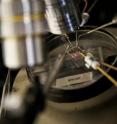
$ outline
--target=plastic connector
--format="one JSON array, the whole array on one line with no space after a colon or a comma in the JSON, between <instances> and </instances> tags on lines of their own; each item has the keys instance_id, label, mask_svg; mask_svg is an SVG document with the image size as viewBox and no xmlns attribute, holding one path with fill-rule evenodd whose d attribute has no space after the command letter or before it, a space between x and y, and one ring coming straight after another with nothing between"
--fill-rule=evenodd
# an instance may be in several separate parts
<instances>
[{"instance_id":1,"label":"plastic connector","mask_svg":"<svg viewBox=\"0 0 117 124\"><path fill-rule=\"evenodd\" d=\"M80 27L83 27L88 21L90 16L89 13L84 12L83 14L82 12L82 21L80 25Z\"/></svg>"},{"instance_id":2,"label":"plastic connector","mask_svg":"<svg viewBox=\"0 0 117 124\"><path fill-rule=\"evenodd\" d=\"M95 59L93 55L91 54L87 54L87 55L84 59L86 63L85 66L88 68L94 68L92 69L97 70L97 67L101 66L100 65L100 63L96 60Z\"/></svg>"}]
</instances>

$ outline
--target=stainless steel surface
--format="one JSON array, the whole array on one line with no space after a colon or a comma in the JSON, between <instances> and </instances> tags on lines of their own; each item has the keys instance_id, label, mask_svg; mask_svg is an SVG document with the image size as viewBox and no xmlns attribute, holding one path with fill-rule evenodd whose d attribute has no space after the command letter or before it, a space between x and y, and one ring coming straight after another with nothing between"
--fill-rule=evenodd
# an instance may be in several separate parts
<instances>
[{"instance_id":1,"label":"stainless steel surface","mask_svg":"<svg viewBox=\"0 0 117 124\"><path fill-rule=\"evenodd\" d=\"M22 5L21 0L16 1L18 2L11 0L1 0L1 36L4 38L8 37L7 38L11 37L20 36L25 34L25 30L23 20L22 13L23 15L22 9Z\"/></svg>"},{"instance_id":2,"label":"stainless steel surface","mask_svg":"<svg viewBox=\"0 0 117 124\"><path fill-rule=\"evenodd\" d=\"M16 68L20 68L24 66L34 66L39 64L43 64L45 61L45 53L46 51L44 47L45 43L44 39L39 35L46 34L49 29L45 18L45 5L43 1L35 0L22 1L20 0L16 1L10 0L2 0L1 3L1 35L3 43L3 56L5 65L9 68L16 69Z\"/></svg>"},{"instance_id":3,"label":"stainless steel surface","mask_svg":"<svg viewBox=\"0 0 117 124\"><path fill-rule=\"evenodd\" d=\"M51 32L55 34L62 34L72 32L74 32L76 28L80 25L80 13L78 16L78 12L77 12L73 1L69 0L45 0L46 8L46 15L48 23L50 29L50 33Z\"/></svg>"},{"instance_id":4,"label":"stainless steel surface","mask_svg":"<svg viewBox=\"0 0 117 124\"><path fill-rule=\"evenodd\" d=\"M26 7L24 11L23 9L23 5L21 1L21 0L16 1L10 0L1 0L1 4L0 2L1 8L0 7L1 11L0 13L1 17L1 23L2 37L9 37L18 36L18 37L23 35L23 36L27 34L26 30L25 29L24 18L28 18L27 13L27 9ZM36 0L29 0L31 12L30 13L32 23L33 27L33 32L32 30L33 35L35 34L42 33L46 33L48 30L48 28L45 16L44 13L45 15L45 6L43 1L41 0L40 1ZM27 3L23 4L26 5L27 5Z\"/></svg>"},{"instance_id":5,"label":"stainless steel surface","mask_svg":"<svg viewBox=\"0 0 117 124\"><path fill-rule=\"evenodd\" d=\"M45 43L41 37L39 35L43 33L45 34L47 31L47 24L45 18L44 11L45 13L45 8L44 3L43 1L33 0L34 1L30 0L31 1L27 0L22 0L23 10L23 20L25 25L26 35L26 45L27 61L27 65L29 66L33 66L44 63L44 52L45 54L44 43ZM34 20L31 19L34 17Z\"/></svg>"},{"instance_id":6,"label":"stainless steel surface","mask_svg":"<svg viewBox=\"0 0 117 124\"><path fill-rule=\"evenodd\" d=\"M27 65L31 67L36 65L40 65L44 63L46 59L46 55L44 54L46 54L45 43L44 39L40 36L36 36L31 39L30 38L28 39L27 37L26 41L26 45L27 57Z\"/></svg>"}]
</instances>

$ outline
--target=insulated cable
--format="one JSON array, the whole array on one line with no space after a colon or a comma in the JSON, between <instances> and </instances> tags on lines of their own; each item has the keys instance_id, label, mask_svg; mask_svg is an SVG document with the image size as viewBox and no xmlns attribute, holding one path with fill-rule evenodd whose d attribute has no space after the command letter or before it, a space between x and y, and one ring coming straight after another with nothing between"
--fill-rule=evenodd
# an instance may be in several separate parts
<instances>
[{"instance_id":1,"label":"insulated cable","mask_svg":"<svg viewBox=\"0 0 117 124\"><path fill-rule=\"evenodd\" d=\"M117 67L114 66L104 62L100 63L104 66L105 66L116 71L117 71Z\"/></svg>"},{"instance_id":2,"label":"insulated cable","mask_svg":"<svg viewBox=\"0 0 117 124\"><path fill-rule=\"evenodd\" d=\"M112 77L104 70L103 70L97 62L97 61L90 59L88 55L88 60L86 60L86 56L87 57L85 54L81 53L80 53L85 59L86 64L90 64L89 67L91 67L95 70L97 70L102 74L108 79L117 87L117 81Z\"/></svg>"},{"instance_id":3,"label":"insulated cable","mask_svg":"<svg viewBox=\"0 0 117 124\"><path fill-rule=\"evenodd\" d=\"M117 87L117 81L113 78L105 71L100 67L97 67L97 70L100 72L108 79Z\"/></svg>"}]
</instances>

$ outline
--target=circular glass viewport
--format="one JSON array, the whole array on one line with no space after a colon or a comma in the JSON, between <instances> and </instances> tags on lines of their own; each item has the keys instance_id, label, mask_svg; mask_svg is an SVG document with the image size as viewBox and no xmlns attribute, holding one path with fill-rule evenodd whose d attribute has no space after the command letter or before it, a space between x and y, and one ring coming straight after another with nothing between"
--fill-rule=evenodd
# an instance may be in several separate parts
<instances>
[{"instance_id":1,"label":"circular glass viewport","mask_svg":"<svg viewBox=\"0 0 117 124\"><path fill-rule=\"evenodd\" d=\"M110 81L97 71L96 71L92 69L88 69L85 67L85 63L82 56L80 55L78 49L74 49L70 51L70 52L66 57L62 67L58 75L56 80L53 84L50 91L49 99L58 102L71 102L85 100L87 99L98 95L110 88L112 85ZM80 47L84 50L84 52L92 53L99 62L106 62L113 65L116 65L117 57L116 59L117 51L117 43L115 38L105 30L101 30L87 35L83 35L83 36L79 38L78 43ZM50 67L53 68L53 65L58 55L64 53L66 48L68 44L64 37L55 37L48 42L51 50L49 55L50 63ZM71 33L73 34L69 34L70 42L71 40L73 47L76 43L76 33ZM115 74L114 73L111 69L106 68L102 66L106 71L114 77L116 78ZM80 30L77 32L78 36L85 33L86 32L90 30L86 29L84 30Z\"/></svg>"}]
</instances>

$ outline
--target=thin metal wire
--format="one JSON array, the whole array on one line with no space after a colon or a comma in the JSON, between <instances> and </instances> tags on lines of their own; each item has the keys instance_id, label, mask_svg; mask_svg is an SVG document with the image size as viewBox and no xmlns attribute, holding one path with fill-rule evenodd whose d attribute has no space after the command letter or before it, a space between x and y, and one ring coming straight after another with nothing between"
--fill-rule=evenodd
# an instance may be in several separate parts
<instances>
[{"instance_id":1,"label":"thin metal wire","mask_svg":"<svg viewBox=\"0 0 117 124\"><path fill-rule=\"evenodd\" d=\"M70 51L67 52L67 53L71 57L71 60L74 65L77 68L78 67L78 64L75 62L76 61L76 56L73 55L70 53ZM75 61L74 60L75 60Z\"/></svg>"},{"instance_id":2,"label":"thin metal wire","mask_svg":"<svg viewBox=\"0 0 117 124\"><path fill-rule=\"evenodd\" d=\"M58 38L64 37L62 36L64 35L61 35L57 36L52 39L48 41L50 43L57 39Z\"/></svg>"},{"instance_id":3,"label":"thin metal wire","mask_svg":"<svg viewBox=\"0 0 117 124\"><path fill-rule=\"evenodd\" d=\"M89 34L101 29L114 24L117 23L117 19L116 21L112 21L103 25L96 28L87 32L86 34Z\"/></svg>"},{"instance_id":4,"label":"thin metal wire","mask_svg":"<svg viewBox=\"0 0 117 124\"><path fill-rule=\"evenodd\" d=\"M78 31L76 29L76 46L80 45L79 44L78 39Z\"/></svg>"},{"instance_id":5,"label":"thin metal wire","mask_svg":"<svg viewBox=\"0 0 117 124\"><path fill-rule=\"evenodd\" d=\"M96 31L100 30L101 29L109 26L117 23L117 19L113 20L112 21L98 27L92 30L86 32L78 36L78 40L80 40L80 38L84 36L95 32Z\"/></svg>"},{"instance_id":6,"label":"thin metal wire","mask_svg":"<svg viewBox=\"0 0 117 124\"><path fill-rule=\"evenodd\" d=\"M47 82L45 85L44 90L44 92L47 96L48 94L48 93L50 89L50 88L55 80L57 75L59 72L65 59L67 52L69 48L69 46L67 46L64 54L60 55L62 54L59 54L55 62L52 72L49 74Z\"/></svg>"},{"instance_id":7,"label":"thin metal wire","mask_svg":"<svg viewBox=\"0 0 117 124\"><path fill-rule=\"evenodd\" d=\"M117 71L117 67L114 66L104 62L100 63L104 66L105 66L116 71Z\"/></svg>"},{"instance_id":8,"label":"thin metal wire","mask_svg":"<svg viewBox=\"0 0 117 124\"><path fill-rule=\"evenodd\" d=\"M66 38L69 44L69 46L72 46L72 43L69 38L67 34L64 34L64 35Z\"/></svg>"},{"instance_id":9,"label":"thin metal wire","mask_svg":"<svg viewBox=\"0 0 117 124\"><path fill-rule=\"evenodd\" d=\"M94 0L94 2L93 3L87 11L89 14L95 6L99 0Z\"/></svg>"},{"instance_id":10,"label":"thin metal wire","mask_svg":"<svg viewBox=\"0 0 117 124\"><path fill-rule=\"evenodd\" d=\"M2 107L4 106L4 100L5 100L5 97L9 95L10 92L10 70L8 70L7 76L4 84L4 87L3 87L2 97L1 97L1 104L0 104L0 118L3 118L5 116L5 108ZM4 110L4 113L3 113L3 110ZM3 114L4 114L4 115Z\"/></svg>"}]
</instances>

